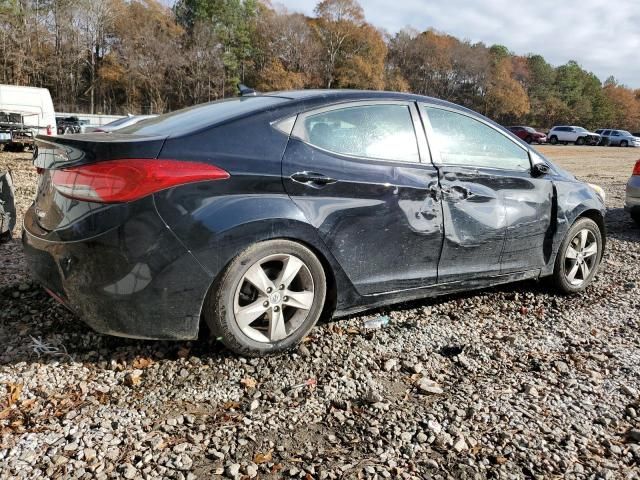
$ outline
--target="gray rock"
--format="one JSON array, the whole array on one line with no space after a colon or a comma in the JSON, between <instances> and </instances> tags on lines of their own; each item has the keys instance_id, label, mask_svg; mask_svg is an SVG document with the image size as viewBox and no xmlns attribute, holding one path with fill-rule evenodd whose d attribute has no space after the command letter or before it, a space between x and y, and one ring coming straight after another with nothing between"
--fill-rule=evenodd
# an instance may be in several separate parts
<instances>
[{"instance_id":1,"label":"gray rock","mask_svg":"<svg viewBox=\"0 0 640 480\"><path fill-rule=\"evenodd\" d=\"M439 394L443 393L443 390L438 383L431 380L423 377L418 383L418 387L421 392L429 394Z\"/></svg>"},{"instance_id":2,"label":"gray rock","mask_svg":"<svg viewBox=\"0 0 640 480\"><path fill-rule=\"evenodd\" d=\"M138 472L134 466L129 463L125 463L120 469L121 472L124 478L129 480L137 478Z\"/></svg>"},{"instance_id":3,"label":"gray rock","mask_svg":"<svg viewBox=\"0 0 640 480\"><path fill-rule=\"evenodd\" d=\"M234 478L239 475L241 466L240 465L240 464L235 463L227 466L225 472L230 477Z\"/></svg>"},{"instance_id":4,"label":"gray rock","mask_svg":"<svg viewBox=\"0 0 640 480\"><path fill-rule=\"evenodd\" d=\"M394 359L388 359L384 364L384 370L388 372L394 370L397 364L397 361Z\"/></svg>"}]
</instances>

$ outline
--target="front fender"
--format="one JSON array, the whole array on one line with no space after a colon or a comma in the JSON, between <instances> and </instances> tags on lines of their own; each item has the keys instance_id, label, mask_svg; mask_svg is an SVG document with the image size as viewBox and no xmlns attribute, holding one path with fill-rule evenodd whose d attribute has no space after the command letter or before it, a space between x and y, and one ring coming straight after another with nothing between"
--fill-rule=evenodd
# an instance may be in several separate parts
<instances>
[{"instance_id":1,"label":"front fender","mask_svg":"<svg viewBox=\"0 0 640 480\"><path fill-rule=\"evenodd\" d=\"M542 275L551 274L555 264L555 260L561 244L565 237L568 231L578 218L585 216L602 220L600 225L602 231L604 247L606 237L606 233L604 229L605 205L595 192L585 183L572 180L566 180L562 178L555 178L553 181L557 194L557 225L553 243L553 248L551 258L545 269L543 269Z\"/></svg>"}]
</instances>

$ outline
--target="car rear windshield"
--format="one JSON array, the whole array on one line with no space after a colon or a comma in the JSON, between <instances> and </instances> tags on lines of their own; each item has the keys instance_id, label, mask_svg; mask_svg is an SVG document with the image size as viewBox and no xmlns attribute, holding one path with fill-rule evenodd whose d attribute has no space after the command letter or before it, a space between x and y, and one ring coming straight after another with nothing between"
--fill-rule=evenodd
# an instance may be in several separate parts
<instances>
[{"instance_id":1,"label":"car rear windshield","mask_svg":"<svg viewBox=\"0 0 640 480\"><path fill-rule=\"evenodd\" d=\"M142 135L179 135L205 128L245 114L274 106L288 100L282 97L266 96L257 96L253 97L237 97L194 106L152 118L122 129L118 132Z\"/></svg>"}]
</instances>

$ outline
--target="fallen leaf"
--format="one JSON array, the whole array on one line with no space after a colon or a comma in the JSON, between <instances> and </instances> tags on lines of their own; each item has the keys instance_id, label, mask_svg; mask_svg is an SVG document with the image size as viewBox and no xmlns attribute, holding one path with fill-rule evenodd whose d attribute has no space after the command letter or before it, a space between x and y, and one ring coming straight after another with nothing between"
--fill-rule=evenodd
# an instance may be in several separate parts
<instances>
[{"instance_id":1,"label":"fallen leaf","mask_svg":"<svg viewBox=\"0 0 640 480\"><path fill-rule=\"evenodd\" d=\"M254 463L256 464L260 464L270 462L272 461L272 450L269 451L265 453L257 453L254 457ZM274 464L274 468L276 467Z\"/></svg>"},{"instance_id":2,"label":"fallen leaf","mask_svg":"<svg viewBox=\"0 0 640 480\"><path fill-rule=\"evenodd\" d=\"M132 363L133 368L138 369L144 369L150 366L154 363L151 359L143 357L137 357Z\"/></svg>"},{"instance_id":3,"label":"fallen leaf","mask_svg":"<svg viewBox=\"0 0 640 480\"><path fill-rule=\"evenodd\" d=\"M239 381L242 384L248 389L255 389L257 385L257 381L254 379L250 377L246 377Z\"/></svg>"},{"instance_id":4,"label":"fallen leaf","mask_svg":"<svg viewBox=\"0 0 640 480\"><path fill-rule=\"evenodd\" d=\"M181 347L177 352L177 356L180 358L184 358L188 357L190 353L190 349L187 347Z\"/></svg>"},{"instance_id":5,"label":"fallen leaf","mask_svg":"<svg viewBox=\"0 0 640 480\"><path fill-rule=\"evenodd\" d=\"M19 398L21 394L23 388L23 384L9 384L9 394L8 405L9 407L15 403Z\"/></svg>"},{"instance_id":6,"label":"fallen leaf","mask_svg":"<svg viewBox=\"0 0 640 480\"><path fill-rule=\"evenodd\" d=\"M346 332L350 334L354 334L356 335L361 333L359 329L354 327L350 327L346 329Z\"/></svg>"},{"instance_id":7,"label":"fallen leaf","mask_svg":"<svg viewBox=\"0 0 640 480\"><path fill-rule=\"evenodd\" d=\"M140 384L141 380L141 375L138 373L128 373L125 377L125 384L129 386L134 386Z\"/></svg>"},{"instance_id":8,"label":"fallen leaf","mask_svg":"<svg viewBox=\"0 0 640 480\"><path fill-rule=\"evenodd\" d=\"M0 420L7 418L11 413L11 409L9 408L8 408L1 411L0 412Z\"/></svg>"},{"instance_id":9,"label":"fallen leaf","mask_svg":"<svg viewBox=\"0 0 640 480\"><path fill-rule=\"evenodd\" d=\"M20 404L20 409L24 411L28 411L32 409L36 403L36 399L29 399L22 401Z\"/></svg>"},{"instance_id":10,"label":"fallen leaf","mask_svg":"<svg viewBox=\"0 0 640 480\"><path fill-rule=\"evenodd\" d=\"M280 463L276 464L271 468L271 473L275 474L276 473L277 473L281 470L283 470L284 466Z\"/></svg>"},{"instance_id":11,"label":"fallen leaf","mask_svg":"<svg viewBox=\"0 0 640 480\"><path fill-rule=\"evenodd\" d=\"M239 402L231 401L227 401L229 402L225 402L222 406L223 409L228 410L234 409L238 409L240 408L240 404Z\"/></svg>"}]
</instances>

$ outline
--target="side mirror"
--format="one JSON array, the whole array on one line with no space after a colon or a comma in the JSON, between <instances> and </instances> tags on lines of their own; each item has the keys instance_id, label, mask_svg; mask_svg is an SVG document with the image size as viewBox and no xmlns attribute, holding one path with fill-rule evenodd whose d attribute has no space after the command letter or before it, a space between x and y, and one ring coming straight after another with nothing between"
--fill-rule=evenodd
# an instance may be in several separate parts
<instances>
[{"instance_id":1,"label":"side mirror","mask_svg":"<svg viewBox=\"0 0 640 480\"><path fill-rule=\"evenodd\" d=\"M550 171L550 167L545 163L535 163L531 168L531 175L535 178L541 177L549 173Z\"/></svg>"}]
</instances>

